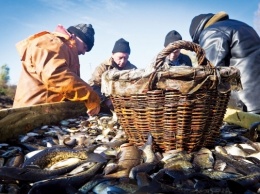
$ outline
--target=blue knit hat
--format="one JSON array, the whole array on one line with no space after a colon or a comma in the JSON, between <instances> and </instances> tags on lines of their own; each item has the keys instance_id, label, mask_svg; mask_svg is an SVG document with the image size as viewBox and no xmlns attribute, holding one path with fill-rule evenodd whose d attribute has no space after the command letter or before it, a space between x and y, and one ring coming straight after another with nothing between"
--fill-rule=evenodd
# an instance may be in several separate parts
<instances>
[{"instance_id":1,"label":"blue knit hat","mask_svg":"<svg viewBox=\"0 0 260 194\"><path fill-rule=\"evenodd\" d=\"M165 38L164 47L165 47L169 44L179 40L182 40L182 37L177 31L173 30L171 31L167 34Z\"/></svg>"},{"instance_id":2,"label":"blue knit hat","mask_svg":"<svg viewBox=\"0 0 260 194\"><path fill-rule=\"evenodd\" d=\"M112 51L112 53L120 52L125 53L131 54L130 53L131 50L130 49L129 42L125 40L122 38L120 38L120 39L116 41Z\"/></svg>"}]
</instances>

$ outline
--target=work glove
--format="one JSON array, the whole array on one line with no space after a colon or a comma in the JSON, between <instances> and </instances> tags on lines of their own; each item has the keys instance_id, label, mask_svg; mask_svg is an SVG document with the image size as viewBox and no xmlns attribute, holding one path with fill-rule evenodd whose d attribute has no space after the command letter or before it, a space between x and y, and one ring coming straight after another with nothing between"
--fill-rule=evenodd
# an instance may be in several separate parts
<instances>
[{"instance_id":1,"label":"work glove","mask_svg":"<svg viewBox=\"0 0 260 194\"><path fill-rule=\"evenodd\" d=\"M87 100L85 100L85 105L87 108L87 114L90 116L94 116L98 114L100 110L100 99L98 95L95 91L91 91L93 92L90 92L90 94Z\"/></svg>"}]
</instances>

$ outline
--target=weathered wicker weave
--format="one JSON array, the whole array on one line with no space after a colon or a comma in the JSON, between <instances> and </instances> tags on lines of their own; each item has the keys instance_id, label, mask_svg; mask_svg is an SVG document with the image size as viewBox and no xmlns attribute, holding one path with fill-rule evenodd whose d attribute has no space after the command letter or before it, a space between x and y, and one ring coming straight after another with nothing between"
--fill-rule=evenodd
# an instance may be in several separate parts
<instances>
[{"instance_id":1,"label":"weathered wicker weave","mask_svg":"<svg viewBox=\"0 0 260 194\"><path fill-rule=\"evenodd\" d=\"M105 77L109 81L101 84L109 84L112 89L108 92L111 98L120 123L122 127L125 131L130 141L139 146L143 145L146 141L148 132L151 132L157 148L165 151L175 149L185 150L189 152L197 150L202 147L208 147L214 145L215 140L219 137L219 131L227 106L232 86L240 86L240 75L237 69L228 67L216 68L205 58L204 50L198 45L194 43L186 41L178 41L166 47L158 55L154 66L155 71L148 76L133 80L127 79L123 80L116 76L112 78ZM194 51L196 54L199 66L197 68L193 67L172 67L171 70L163 71L158 71L162 65L165 57L176 49L184 49ZM134 86L137 90L134 92L124 88ZM145 90L143 85L147 86ZM142 90L138 89L139 85ZM138 85L137 83L143 83Z\"/></svg>"}]
</instances>

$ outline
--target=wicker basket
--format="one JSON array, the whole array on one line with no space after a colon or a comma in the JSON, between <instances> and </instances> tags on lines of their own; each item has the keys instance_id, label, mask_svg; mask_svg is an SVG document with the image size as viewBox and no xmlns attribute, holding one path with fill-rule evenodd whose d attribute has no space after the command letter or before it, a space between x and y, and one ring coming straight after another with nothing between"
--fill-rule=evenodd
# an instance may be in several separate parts
<instances>
[{"instance_id":1,"label":"wicker basket","mask_svg":"<svg viewBox=\"0 0 260 194\"><path fill-rule=\"evenodd\" d=\"M111 98L120 123L122 127L125 131L130 141L141 147L146 142L149 131L152 135L157 149L165 151L175 149L185 150L189 152L195 151L203 147L213 146L216 140L219 136L219 129L222 123L229 99L231 89L237 89L241 86L239 71L234 68L224 67L215 68L205 57L204 50L198 45L194 43L186 41L178 41L166 47L158 55L154 67L155 71L148 76L132 79L122 79L115 75L113 79L106 76L107 82L102 84L108 84L111 89L108 93ZM198 63L198 67L173 67L169 70L161 71L159 70L163 63L165 58L176 49L184 49L196 52ZM142 83L142 90L138 89L139 85L135 83ZM133 90L124 89L128 87ZM136 91L132 89L137 87Z\"/></svg>"}]
</instances>

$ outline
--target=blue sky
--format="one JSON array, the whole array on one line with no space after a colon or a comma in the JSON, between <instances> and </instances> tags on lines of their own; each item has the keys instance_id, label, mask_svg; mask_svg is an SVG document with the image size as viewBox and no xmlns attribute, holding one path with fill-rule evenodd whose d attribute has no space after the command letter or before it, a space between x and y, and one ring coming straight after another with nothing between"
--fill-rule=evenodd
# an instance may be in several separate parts
<instances>
[{"instance_id":1,"label":"blue sky","mask_svg":"<svg viewBox=\"0 0 260 194\"><path fill-rule=\"evenodd\" d=\"M144 0L140 1L132 0L52 0L0 0L1 14L0 24L1 29L0 65L7 64L10 68L10 84L17 84L20 75L21 67L21 63L15 45L19 41L33 34L43 30L52 31L56 28L57 24L61 24L67 27L81 23L91 23L95 30L95 44L92 51L80 57L81 67L81 77L87 82L95 67L110 56L113 47L116 40L123 38L130 42L131 52L129 60L139 68L144 68L149 65L151 61L163 48L164 39L166 34L173 29L178 31L182 36L184 40L190 40L189 31L190 22L194 16L203 13L216 13L220 11L224 11L228 13L230 18L240 20L255 28L260 35L260 0L219 0L215 1L205 0Z\"/></svg>"}]
</instances>

